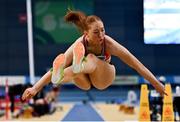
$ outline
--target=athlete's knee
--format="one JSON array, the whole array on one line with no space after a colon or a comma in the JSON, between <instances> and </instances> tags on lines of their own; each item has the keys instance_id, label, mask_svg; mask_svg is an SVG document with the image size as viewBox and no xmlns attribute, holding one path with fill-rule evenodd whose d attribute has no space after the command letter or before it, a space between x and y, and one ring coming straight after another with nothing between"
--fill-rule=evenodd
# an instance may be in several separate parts
<instances>
[{"instance_id":1,"label":"athlete's knee","mask_svg":"<svg viewBox=\"0 0 180 122\"><path fill-rule=\"evenodd\" d=\"M95 67L97 63L97 57L93 54L88 54L87 57L87 61L91 62Z\"/></svg>"},{"instance_id":2,"label":"athlete's knee","mask_svg":"<svg viewBox=\"0 0 180 122\"><path fill-rule=\"evenodd\" d=\"M94 72L97 67L97 60L95 55L93 54L88 54L86 58L86 62L85 60L84 65L85 68L84 73L90 73Z\"/></svg>"},{"instance_id":3,"label":"athlete's knee","mask_svg":"<svg viewBox=\"0 0 180 122\"><path fill-rule=\"evenodd\" d=\"M97 58L95 55L90 53L90 54L87 55L87 59L89 60L93 60L91 61L96 62Z\"/></svg>"}]
</instances>

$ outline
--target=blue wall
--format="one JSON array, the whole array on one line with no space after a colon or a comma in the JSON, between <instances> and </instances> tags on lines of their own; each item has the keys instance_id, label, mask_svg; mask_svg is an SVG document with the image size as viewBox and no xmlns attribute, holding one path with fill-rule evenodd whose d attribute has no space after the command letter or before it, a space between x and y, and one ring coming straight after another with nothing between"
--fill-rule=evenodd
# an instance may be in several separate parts
<instances>
[{"instance_id":1,"label":"blue wall","mask_svg":"<svg viewBox=\"0 0 180 122\"><path fill-rule=\"evenodd\" d=\"M26 14L26 2L22 0L0 0L0 75L21 75L28 74L28 49L27 32L27 28L26 22L20 22L19 17Z\"/></svg>"},{"instance_id":2,"label":"blue wall","mask_svg":"<svg viewBox=\"0 0 180 122\"><path fill-rule=\"evenodd\" d=\"M143 41L143 0L96 0L95 4L96 8L95 13L103 19L106 26L106 29L107 33L113 37L132 52L139 60L153 72L157 75L160 74L172 75L176 74L180 74L180 65L178 65L180 61L180 51L177 50L180 49L180 45L145 45ZM136 74L133 70L121 63L116 59L112 60L115 62L117 69L117 73L120 74Z\"/></svg>"},{"instance_id":3,"label":"blue wall","mask_svg":"<svg viewBox=\"0 0 180 122\"><path fill-rule=\"evenodd\" d=\"M95 8L94 13L102 18L104 22L107 34L111 36L120 43L127 48L146 66L155 74L158 75L166 74L165 75L180 75L180 65L178 65L180 61L180 51L178 50L180 45L145 45L143 41L143 0L94 0ZM27 34L27 28L26 23L19 23L19 14L22 14L26 13L26 6L25 1L13 0L1 0L0 3L0 60L0 75L28 75L28 57ZM47 45L34 45L35 53L35 67L36 75L41 75L46 72L47 68L51 67L51 64L56 55L68 48L69 45L56 45L51 44ZM113 58L112 61L116 66L117 70L117 74L138 74L122 62L118 58Z\"/></svg>"}]
</instances>

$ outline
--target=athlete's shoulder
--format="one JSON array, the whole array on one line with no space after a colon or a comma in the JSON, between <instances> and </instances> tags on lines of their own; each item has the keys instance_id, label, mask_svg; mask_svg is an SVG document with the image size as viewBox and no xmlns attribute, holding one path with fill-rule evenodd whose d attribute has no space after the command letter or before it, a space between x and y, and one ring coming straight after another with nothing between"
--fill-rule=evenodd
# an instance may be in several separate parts
<instances>
[{"instance_id":1,"label":"athlete's shoulder","mask_svg":"<svg viewBox=\"0 0 180 122\"><path fill-rule=\"evenodd\" d=\"M118 42L109 36L107 35L105 35L106 43L106 48L108 52L112 55L117 56L119 55L119 51L120 52L125 48L122 48L122 45Z\"/></svg>"},{"instance_id":2,"label":"athlete's shoulder","mask_svg":"<svg viewBox=\"0 0 180 122\"><path fill-rule=\"evenodd\" d=\"M75 42L82 42L84 37L84 35L80 36L79 38L77 38Z\"/></svg>"},{"instance_id":3,"label":"athlete's shoulder","mask_svg":"<svg viewBox=\"0 0 180 122\"><path fill-rule=\"evenodd\" d=\"M105 41L108 45L112 44L116 42L113 38L107 35L105 35Z\"/></svg>"},{"instance_id":4,"label":"athlete's shoulder","mask_svg":"<svg viewBox=\"0 0 180 122\"><path fill-rule=\"evenodd\" d=\"M110 35L105 35L105 39L108 40L112 40L112 37L108 36Z\"/></svg>"}]
</instances>

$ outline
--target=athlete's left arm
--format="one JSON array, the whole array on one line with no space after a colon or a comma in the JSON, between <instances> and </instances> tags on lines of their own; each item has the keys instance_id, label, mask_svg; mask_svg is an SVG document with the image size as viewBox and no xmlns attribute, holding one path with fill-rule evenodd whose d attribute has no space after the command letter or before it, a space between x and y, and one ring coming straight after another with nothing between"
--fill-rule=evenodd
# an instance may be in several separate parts
<instances>
[{"instance_id":1,"label":"athlete's left arm","mask_svg":"<svg viewBox=\"0 0 180 122\"><path fill-rule=\"evenodd\" d=\"M112 55L116 56L121 59L121 60L132 68L134 69L147 80L151 83L160 94L167 94L164 91L164 85L159 82L156 78L142 63L132 54L124 47L120 44L115 41L115 40L110 37L106 35L105 37L106 39L106 48L108 52Z\"/></svg>"}]
</instances>

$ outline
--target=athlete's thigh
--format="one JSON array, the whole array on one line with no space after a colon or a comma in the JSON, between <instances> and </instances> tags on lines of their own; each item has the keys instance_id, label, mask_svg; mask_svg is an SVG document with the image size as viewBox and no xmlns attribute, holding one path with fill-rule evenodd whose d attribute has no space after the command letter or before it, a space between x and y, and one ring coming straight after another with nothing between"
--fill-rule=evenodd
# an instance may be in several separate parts
<instances>
[{"instance_id":1,"label":"athlete's thigh","mask_svg":"<svg viewBox=\"0 0 180 122\"><path fill-rule=\"evenodd\" d=\"M99 89L104 89L111 85L115 78L115 71L116 73L114 65L112 65L106 62L99 59L97 59L97 66L95 71L90 74L89 75L91 82L93 85L95 87Z\"/></svg>"}]
</instances>

